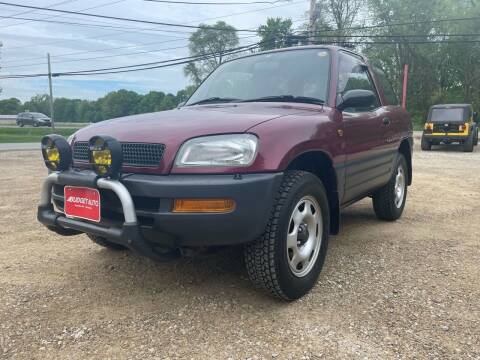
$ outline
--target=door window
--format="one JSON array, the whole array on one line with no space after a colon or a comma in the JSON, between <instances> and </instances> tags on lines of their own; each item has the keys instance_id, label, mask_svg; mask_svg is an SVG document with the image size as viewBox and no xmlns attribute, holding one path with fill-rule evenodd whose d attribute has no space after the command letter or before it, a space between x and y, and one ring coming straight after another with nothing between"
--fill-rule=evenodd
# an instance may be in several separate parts
<instances>
[{"instance_id":1,"label":"door window","mask_svg":"<svg viewBox=\"0 0 480 360\"><path fill-rule=\"evenodd\" d=\"M376 100L374 104L367 108L348 108L343 111L350 112L361 112L372 111L380 106L380 102L373 82L367 66L359 59L351 55L341 52L340 55L338 80L337 89L337 105L341 100L342 96L348 91L353 90L371 90L376 96Z\"/></svg>"}]
</instances>

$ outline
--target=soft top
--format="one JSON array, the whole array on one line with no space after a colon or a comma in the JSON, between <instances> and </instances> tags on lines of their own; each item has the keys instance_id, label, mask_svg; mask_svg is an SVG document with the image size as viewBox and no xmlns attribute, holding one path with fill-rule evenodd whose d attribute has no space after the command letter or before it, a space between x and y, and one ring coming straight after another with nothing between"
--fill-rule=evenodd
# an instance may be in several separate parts
<instances>
[{"instance_id":1,"label":"soft top","mask_svg":"<svg viewBox=\"0 0 480 360\"><path fill-rule=\"evenodd\" d=\"M472 108L470 104L438 104L430 107L428 118L428 122L435 122L458 121L465 122L469 120L472 115Z\"/></svg>"}]
</instances>

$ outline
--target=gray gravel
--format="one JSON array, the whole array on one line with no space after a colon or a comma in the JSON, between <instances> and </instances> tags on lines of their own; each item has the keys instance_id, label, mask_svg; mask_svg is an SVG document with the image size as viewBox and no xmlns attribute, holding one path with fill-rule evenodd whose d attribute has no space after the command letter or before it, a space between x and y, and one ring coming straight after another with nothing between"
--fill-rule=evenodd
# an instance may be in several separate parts
<instances>
[{"instance_id":1,"label":"gray gravel","mask_svg":"<svg viewBox=\"0 0 480 360\"><path fill-rule=\"evenodd\" d=\"M294 303L282 303L254 290L247 279L242 262L241 249L227 249L211 255L159 264L127 252L111 252L96 246L84 236L64 238L49 232L36 222L35 210L42 178L46 172L39 157L26 152L0 153L0 309L0 358L29 359L83 359L87 358L118 359L367 359L480 359L480 233L478 229L480 222L480 151L470 154L461 152L456 148L440 148L430 152L416 152L414 160L415 176L403 218L394 223L376 221L369 199L344 210L341 235L332 237L325 266L318 284L308 296Z\"/></svg>"}]
</instances>

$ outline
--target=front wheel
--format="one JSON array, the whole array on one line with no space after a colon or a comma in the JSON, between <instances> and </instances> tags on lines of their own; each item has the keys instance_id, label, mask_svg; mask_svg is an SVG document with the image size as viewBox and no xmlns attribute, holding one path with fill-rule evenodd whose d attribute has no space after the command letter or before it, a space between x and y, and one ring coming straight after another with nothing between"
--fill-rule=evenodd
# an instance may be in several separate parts
<instances>
[{"instance_id":1,"label":"front wheel","mask_svg":"<svg viewBox=\"0 0 480 360\"><path fill-rule=\"evenodd\" d=\"M402 154L398 154L394 172L389 182L373 194L373 205L376 216L380 219L390 221L397 220L402 214L406 203L408 178L408 170L405 158Z\"/></svg>"},{"instance_id":2,"label":"front wheel","mask_svg":"<svg viewBox=\"0 0 480 360\"><path fill-rule=\"evenodd\" d=\"M282 299L291 301L299 298L306 294L315 285L323 265L327 250L329 233L329 207L325 189L321 181L313 174L302 171L287 171L272 209L271 215L263 235L258 239L245 247L245 262L250 280L257 286Z\"/></svg>"},{"instance_id":3,"label":"front wheel","mask_svg":"<svg viewBox=\"0 0 480 360\"><path fill-rule=\"evenodd\" d=\"M34 122L33 125L33 127L37 127L40 125L36 122Z\"/></svg>"},{"instance_id":4,"label":"front wheel","mask_svg":"<svg viewBox=\"0 0 480 360\"><path fill-rule=\"evenodd\" d=\"M474 137L473 145L476 146L478 145L479 135L479 130L477 126L476 129Z\"/></svg>"},{"instance_id":5,"label":"front wheel","mask_svg":"<svg viewBox=\"0 0 480 360\"><path fill-rule=\"evenodd\" d=\"M19 127L23 127L25 125L21 122L19 122L18 125Z\"/></svg>"}]
</instances>

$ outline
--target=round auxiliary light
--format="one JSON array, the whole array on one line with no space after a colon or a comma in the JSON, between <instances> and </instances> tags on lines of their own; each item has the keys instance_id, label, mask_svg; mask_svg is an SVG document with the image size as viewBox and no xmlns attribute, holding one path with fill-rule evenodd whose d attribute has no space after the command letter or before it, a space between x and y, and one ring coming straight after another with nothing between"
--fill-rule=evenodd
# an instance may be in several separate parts
<instances>
[{"instance_id":1,"label":"round auxiliary light","mask_svg":"<svg viewBox=\"0 0 480 360\"><path fill-rule=\"evenodd\" d=\"M89 140L90 158L90 162L93 166L95 171L99 176L106 177L116 177L119 173L122 165L123 159L121 144L114 138L107 136L94 136Z\"/></svg>"},{"instance_id":2,"label":"round auxiliary light","mask_svg":"<svg viewBox=\"0 0 480 360\"><path fill-rule=\"evenodd\" d=\"M48 135L42 138L41 143L41 148L44 161L48 169L52 171L62 171L67 170L70 166L72 162L72 151L70 146L65 138L59 135L54 134Z\"/></svg>"}]
</instances>

